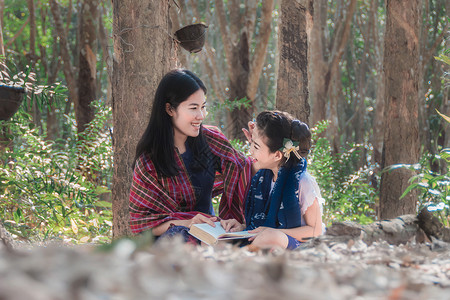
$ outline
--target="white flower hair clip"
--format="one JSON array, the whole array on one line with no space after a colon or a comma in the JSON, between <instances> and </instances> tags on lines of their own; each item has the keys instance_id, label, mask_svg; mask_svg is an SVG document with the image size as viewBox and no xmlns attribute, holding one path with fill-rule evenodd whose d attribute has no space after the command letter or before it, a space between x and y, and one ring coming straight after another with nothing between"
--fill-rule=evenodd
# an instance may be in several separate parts
<instances>
[{"instance_id":1,"label":"white flower hair clip","mask_svg":"<svg viewBox=\"0 0 450 300\"><path fill-rule=\"evenodd\" d=\"M284 138L283 143L284 146L282 148L278 149L283 152L285 157L289 160L291 151L300 161L302 158L298 152L299 148L299 142L294 142L290 139Z\"/></svg>"}]
</instances>

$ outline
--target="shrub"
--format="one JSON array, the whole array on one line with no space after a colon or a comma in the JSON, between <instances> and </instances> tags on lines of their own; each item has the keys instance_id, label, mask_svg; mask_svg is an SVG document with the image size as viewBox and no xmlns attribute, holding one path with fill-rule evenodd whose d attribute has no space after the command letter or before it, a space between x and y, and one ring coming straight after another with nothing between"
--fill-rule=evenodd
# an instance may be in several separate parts
<instances>
[{"instance_id":1,"label":"shrub","mask_svg":"<svg viewBox=\"0 0 450 300\"><path fill-rule=\"evenodd\" d=\"M96 117L77 140L69 139L56 143L43 138L33 124L30 116L22 110L18 112L12 121L2 122L1 126L8 129L7 137L12 142L1 155L0 176L0 211L5 224L10 232L27 239L54 237L59 237L86 242L90 240L109 240L112 224L111 203L99 200L99 195L109 192L112 173L112 148L109 133L106 129L106 122L111 118L111 109L102 106L98 101L96 105Z\"/></svg>"},{"instance_id":2,"label":"shrub","mask_svg":"<svg viewBox=\"0 0 450 300\"><path fill-rule=\"evenodd\" d=\"M356 164L365 149L368 154L364 161L369 161L371 148L364 149L363 145L348 144L346 148L342 148L340 153L334 154L333 153L329 140L319 135L327 128L327 122L322 122L312 129L313 146L308 157L308 169L318 182L322 196L325 200L324 215L324 221L329 224L334 221L346 221L344 220L356 221L362 224L370 223L376 218L375 209L375 203L378 196L376 188L370 184L371 177L375 176L374 172L375 166L370 165L353 172Z\"/></svg>"}]
</instances>

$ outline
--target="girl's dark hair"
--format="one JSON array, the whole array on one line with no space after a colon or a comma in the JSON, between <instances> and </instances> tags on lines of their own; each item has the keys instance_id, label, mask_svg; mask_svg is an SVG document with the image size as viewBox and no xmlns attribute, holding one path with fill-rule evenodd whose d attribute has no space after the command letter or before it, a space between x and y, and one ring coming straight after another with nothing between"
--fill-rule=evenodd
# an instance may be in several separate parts
<instances>
[{"instance_id":1,"label":"girl's dark hair","mask_svg":"<svg viewBox=\"0 0 450 300\"><path fill-rule=\"evenodd\" d=\"M133 169L136 161L142 154L147 154L155 165L156 171L164 176L169 177L177 175L179 171L177 164L174 157L174 130L171 117L166 113L166 103L169 103L175 110L183 102L200 89L206 94L207 90L204 84L195 74L188 70L180 69L174 69L166 74L160 82L155 93L150 119L148 125L137 146ZM193 152L194 158L198 155L200 151L204 150L207 145L201 129L198 137L188 137L187 143Z\"/></svg>"},{"instance_id":2,"label":"girl's dark hair","mask_svg":"<svg viewBox=\"0 0 450 300\"><path fill-rule=\"evenodd\" d=\"M261 134L266 137L266 144L272 153L284 147L283 142L285 138L290 139L294 142L299 142L299 149L298 153L303 157L307 156L311 147L311 133L307 124L298 120L293 118L289 113L278 111L264 111L257 116L256 125ZM299 163L299 160L292 152L288 161L284 156L281 165L289 168Z\"/></svg>"}]
</instances>

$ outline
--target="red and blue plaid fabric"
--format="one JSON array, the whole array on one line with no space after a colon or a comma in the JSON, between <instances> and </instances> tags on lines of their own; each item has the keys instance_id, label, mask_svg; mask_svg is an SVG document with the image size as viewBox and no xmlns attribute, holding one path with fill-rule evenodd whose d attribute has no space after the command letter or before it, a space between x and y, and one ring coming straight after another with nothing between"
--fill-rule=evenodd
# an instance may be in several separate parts
<instances>
[{"instance_id":1,"label":"red and blue plaid fabric","mask_svg":"<svg viewBox=\"0 0 450 300\"><path fill-rule=\"evenodd\" d=\"M149 229L171 220L184 220L192 218L200 212L193 211L196 201L194 191L182 159L175 150L174 157L181 170L177 176L165 177L158 174L152 161L144 154L139 157L136 163L130 194L130 226L133 233L138 233ZM243 203L247 193L248 183L251 176L251 160L233 148L226 137L215 127L204 126L202 131L213 154L220 158L221 174L217 172L213 189L213 197L222 194L219 207L219 217L225 219L234 218L243 223Z\"/></svg>"}]
</instances>

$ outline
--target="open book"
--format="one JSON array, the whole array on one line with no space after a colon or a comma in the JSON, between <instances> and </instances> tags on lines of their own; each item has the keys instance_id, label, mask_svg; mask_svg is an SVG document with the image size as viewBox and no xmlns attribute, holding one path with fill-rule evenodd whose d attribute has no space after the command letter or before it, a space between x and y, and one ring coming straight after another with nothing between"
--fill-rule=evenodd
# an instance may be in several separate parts
<instances>
[{"instance_id":1,"label":"open book","mask_svg":"<svg viewBox=\"0 0 450 300\"><path fill-rule=\"evenodd\" d=\"M192 225L189 231L189 233L203 242L209 245L215 245L219 240L236 239L242 239L251 237L257 234L252 234L247 231L231 232L226 232L221 225L220 222L215 222L216 227L212 227L211 225L205 223Z\"/></svg>"}]
</instances>

